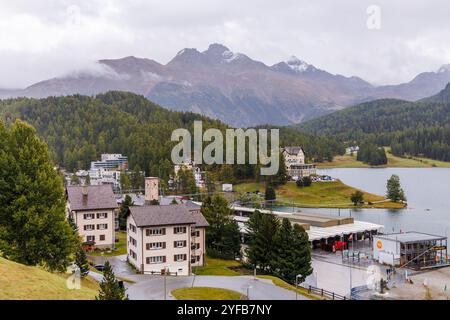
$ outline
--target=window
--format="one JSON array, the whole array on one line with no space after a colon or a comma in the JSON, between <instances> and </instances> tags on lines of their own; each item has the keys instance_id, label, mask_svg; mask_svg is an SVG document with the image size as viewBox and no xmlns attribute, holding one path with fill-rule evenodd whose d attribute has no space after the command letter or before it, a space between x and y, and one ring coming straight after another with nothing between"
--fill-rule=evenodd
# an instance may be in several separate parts
<instances>
[{"instance_id":1,"label":"window","mask_svg":"<svg viewBox=\"0 0 450 320\"><path fill-rule=\"evenodd\" d=\"M134 246L138 245L137 244L137 241L132 237L130 235L129 240L129 242Z\"/></svg>"},{"instance_id":2,"label":"window","mask_svg":"<svg viewBox=\"0 0 450 320\"><path fill-rule=\"evenodd\" d=\"M200 243L192 243L191 246L191 250L196 250L200 249Z\"/></svg>"},{"instance_id":3,"label":"window","mask_svg":"<svg viewBox=\"0 0 450 320\"><path fill-rule=\"evenodd\" d=\"M191 236L194 237L199 237L200 235L200 231L193 231L192 233L191 231Z\"/></svg>"},{"instance_id":4,"label":"window","mask_svg":"<svg viewBox=\"0 0 450 320\"><path fill-rule=\"evenodd\" d=\"M86 241L89 242L95 242L95 236L91 235L87 235L89 236L86 236Z\"/></svg>"},{"instance_id":5,"label":"window","mask_svg":"<svg viewBox=\"0 0 450 320\"><path fill-rule=\"evenodd\" d=\"M164 242L154 242L150 243L147 243L146 245L146 249L149 250L156 250L165 249L166 247L166 243Z\"/></svg>"},{"instance_id":6,"label":"window","mask_svg":"<svg viewBox=\"0 0 450 320\"><path fill-rule=\"evenodd\" d=\"M185 227L174 227L174 233L177 234L181 234L186 233L187 228Z\"/></svg>"},{"instance_id":7,"label":"window","mask_svg":"<svg viewBox=\"0 0 450 320\"><path fill-rule=\"evenodd\" d=\"M91 231L95 230L95 226L94 224L90 224L88 225L84 225L84 230L87 231Z\"/></svg>"},{"instance_id":8,"label":"window","mask_svg":"<svg viewBox=\"0 0 450 320\"><path fill-rule=\"evenodd\" d=\"M150 229L146 229L146 235L149 236L166 235L165 228L152 228Z\"/></svg>"},{"instance_id":9,"label":"window","mask_svg":"<svg viewBox=\"0 0 450 320\"><path fill-rule=\"evenodd\" d=\"M104 230L108 229L108 224L97 224L97 230Z\"/></svg>"},{"instance_id":10,"label":"window","mask_svg":"<svg viewBox=\"0 0 450 320\"><path fill-rule=\"evenodd\" d=\"M191 263L195 263L200 261L200 256L198 255L193 255L195 256L191 256Z\"/></svg>"},{"instance_id":11,"label":"window","mask_svg":"<svg viewBox=\"0 0 450 320\"><path fill-rule=\"evenodd\" d=\"M136 227L132 224L130 222L129 226L129 230L130 230L135 233L136 233Z\"/></svg>"},{"instance_id":12,"label":"window","mask_svg":"<svg viewBox=\"0 0 450 320\"><path fill-rule=\"evenodd\" d=\"M105 241L106 238L105 235L100 235L99 238L100 241Z\"/></svg>"},{"instance_id":13,"label":"window","mask_svg":"<svg viewBox=\"0 0 450 320\"><path fill-rule=\"evenodd\" d=\"M84 214L83 216L85 220L90 220L95 218L95 214L93 213L87 213L89 214Z\"/></svg>"},{"instance_id":14,"label":"window","mask_svg":"<svg viewBox=\"0 0 450 320\"><path fill-rule=\"evenodd\" d=\"M129 254L135 261L137 259L137 255L134 251L130 249Z\"/></svg>"},{"instance_id":15,"label":"window","mask_svg":"<svg viewBox=\"0 0 450 320\"><path fill-rule=\"evenodd\" d=\"M174 255L174 261L177 262L185 261L187 259L187 255L185 254L176 254L178 255Z\"/></svg>"},{"instance_id":16,"label":"window","mask_svg":"<svg viewBox=\"0 0 450 320\"><path fill-rule=\"evenodd\" d=\"M97 219L106 219L108 217L108 213L97 213Z\"/></svg>"},{"instance_id":17,"label":"window","mask_svg":"<svg viewBox=\"0 0 450 320\"><path fill-rule=\"evenodd\" d=\"M174 241L174 248L181 248L186 247L186 241L184 240L180 241Z\"/></svg>"},{"instance_id":18,"label":"window","mask_svg":"<svg viewBox=\"0 0 450 320\"><path fill-rule=\"evenodd\" d=\"M150 264L165 263L166 261L166 257L164 256L154 256L152 257L147 257L146 260L146 264Z\"/></svg>"}]
</instances>

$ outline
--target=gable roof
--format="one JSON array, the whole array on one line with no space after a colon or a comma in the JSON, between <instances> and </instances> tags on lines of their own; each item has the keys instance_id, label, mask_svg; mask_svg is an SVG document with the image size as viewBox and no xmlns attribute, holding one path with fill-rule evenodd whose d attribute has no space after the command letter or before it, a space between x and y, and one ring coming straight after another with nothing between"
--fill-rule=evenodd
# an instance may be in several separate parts
<instances>
[{"instance_id":1,"label":"gable roof","mask_svg":"<svg viewBox=\"0 0 450 320\"><path fill-rule=\"evenodd\" d=\"M103 209L112 209L119 208L113 192L111 185L101 185L97 186L67 186L67 195L70 209L75 211ZM87 196L83 196L83 188L87 188Z\"/></svg>"},{"instance_id":2,"label":"gable roof","mask_svg":"<svg viewBox=\"0 0 450 320\"><path fill-rule=\"evenodd\" d=\"M283 148L283 151L285 151L290 154L295 155L297 155L300 151L304 152L303 151L302 147L295 147L290 146Z\"/></svg>"},{"instance_id":3,"label":"gable roof","mask_svg":"<svg viewBox=\"0 0 450 320\"><path fill-rule=\"evenodd\" d=\"M130 207L130 212L137 226L137 227L156 226L168 225L187 224L195 224L196 222L191 212L183 205L177 205L152 205L136 206Z\"/></svg>"}]
</instances>

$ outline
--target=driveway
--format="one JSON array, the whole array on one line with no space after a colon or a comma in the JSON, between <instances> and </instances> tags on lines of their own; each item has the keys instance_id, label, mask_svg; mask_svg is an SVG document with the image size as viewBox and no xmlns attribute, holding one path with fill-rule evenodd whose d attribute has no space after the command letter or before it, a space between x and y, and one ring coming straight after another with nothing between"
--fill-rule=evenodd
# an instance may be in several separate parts
<instances>
[{"instance_id":1,"label":"driveway","mask_svg":"<svg viewBox=\"0 0 450 320\"><path fill-rule=\"evenodd\" d=\"M295 300L296 296L294 291L287 290L274 285L271 280L263 279L255 279L251 276L177 276L166 277L166 285L167 299L175 299L170 293L174 289L186 287L211 287L228 289L236 291L249 296L249 300ZM126 284L127 288L127 293L132 300L164 300L164 276L137 275L130 278L137 282L134 284ZM307 300L308 298L299 294L298 297L299 300Z\"/></svg>"},{"instance_id":2,"label":"driveway","mask_svg":"<svg viewBox=\"0 0 450 320\"><path fill-rule=\"evenodd\" d=\"M134 275L136 274L134 270L129 266L126 260L127 255L122 255L118 256L89 256L89 260L90 258L94 263L95 264L104 264L107 260L110 263L116 276L128 278L128 276Z\"/></svg>"}]
</instances>

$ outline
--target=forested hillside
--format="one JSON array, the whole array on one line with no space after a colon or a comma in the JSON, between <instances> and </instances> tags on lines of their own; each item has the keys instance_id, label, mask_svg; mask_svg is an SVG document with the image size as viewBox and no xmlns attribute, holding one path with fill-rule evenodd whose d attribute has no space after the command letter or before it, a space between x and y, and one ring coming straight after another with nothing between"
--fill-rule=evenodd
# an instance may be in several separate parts
<instances>
[{"instance_id":1,"label":"forested hillside","mask_svg":"<svg viewBox=\"0 0 450 320\"><path fill-rule=\"evenodd\" d=\"M130 93L114 91L92 97L78 95L40 99L20 98L0 101L0 115L9 124L17 118L24 120L35 127L39 135L45 139L50 148L56 163L69 170L88 168L92 160L98 159L101 153L122 153L128 156L131 168L140 168L150 175L159 175L164 178L169 175L173 167L170 157L171 150L175 143L170 141L172 130L179 128L187 128L192 132L193 120L203 120L203 130L212 127L224 130L228 127L220 122L193 113L169 111L151 102L142 96ZM282 128L281 137L284 144L298 144L303 146L309 158L315 161L322 161L342 151L342 145L331 139L304 134L290 128ZM255 173L254 167L233 166L234 174L242 179Z\"/></svg>"},{"instance_id":2,"label":"forested hillside","mask_svg":"<svg viewBox=\"0 0 450 320\"><path fill-rule=\"evenodd\" d=\"M385 146L391 146L394 155L422 155L439 160L450 161L450 83L445 89L435 96L415 102L387 99L374 101L358 105L305 123L297 126L300 130L311 134L323 134L333 136L343 141L360 143L366 140Z\"/></svg>"}]
</instances>

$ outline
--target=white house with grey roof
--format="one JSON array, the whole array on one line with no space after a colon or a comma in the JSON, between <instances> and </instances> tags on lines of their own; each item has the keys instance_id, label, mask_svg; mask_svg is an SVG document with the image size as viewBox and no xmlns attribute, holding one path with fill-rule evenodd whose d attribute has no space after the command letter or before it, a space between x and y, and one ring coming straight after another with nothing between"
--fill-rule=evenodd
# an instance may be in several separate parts
<instances>
[{"instance_id":1,"label":"white house with grey roof","mask_svg":"<svg viewBox=\"0 0 450 320\"><path fill-rule=\"evenodd\" d=\"M147 205L130 207L127 219L127 254L128 260L140 273L155 274L160 274L164 273L180 275L191 275L191 266L202 266L205 261L205 229L209 224L200 212L200 207L193 204L188 205L182 204L176 205Z\"/></svg>"},{"instance_id":2,"label":"white house with grey roof","mask_svg":"<svg viewBox=\"0 0 450 320\"><path fill-rule=\"evenodd\" d=\"M83 243L83 247L87 250L91 250L95 248L104 249L113 249L117 238L118 224L118 207L111 185L99 185L97 186L67 186L67 216L71 218L75 223L77 227Z\"/></svg>"}]
</instances>

